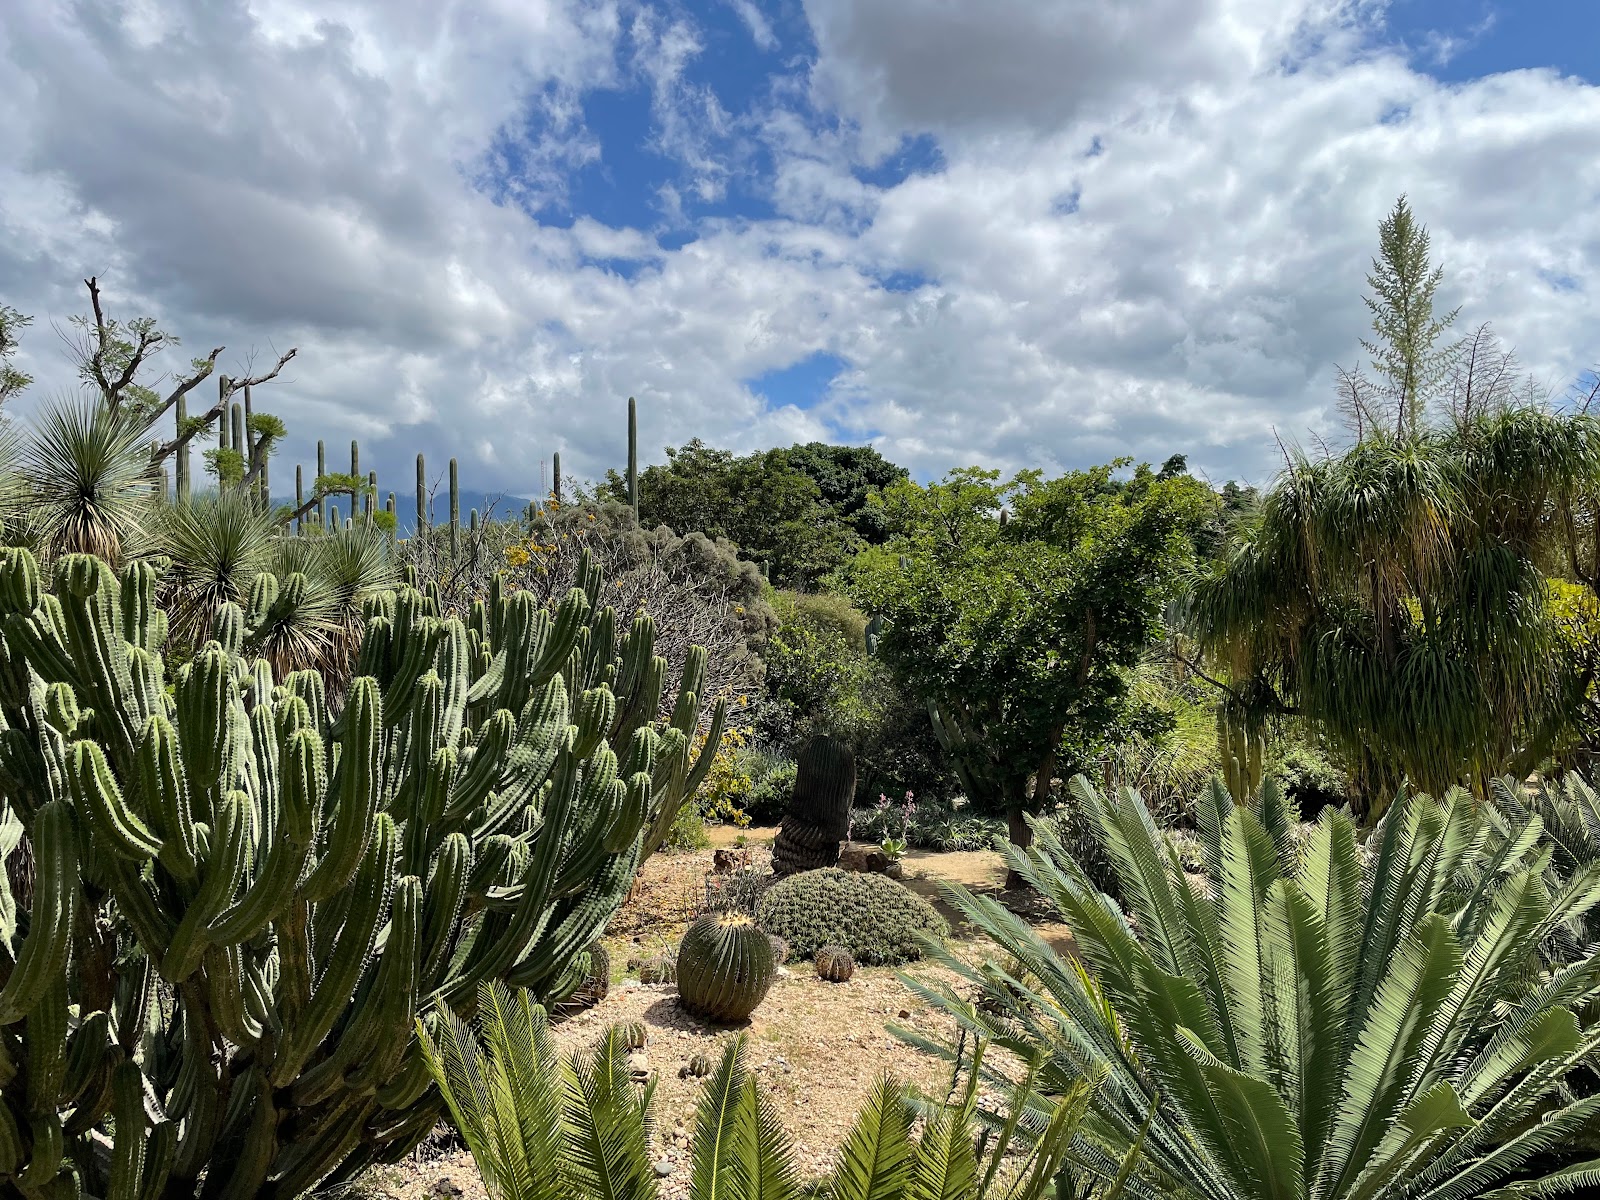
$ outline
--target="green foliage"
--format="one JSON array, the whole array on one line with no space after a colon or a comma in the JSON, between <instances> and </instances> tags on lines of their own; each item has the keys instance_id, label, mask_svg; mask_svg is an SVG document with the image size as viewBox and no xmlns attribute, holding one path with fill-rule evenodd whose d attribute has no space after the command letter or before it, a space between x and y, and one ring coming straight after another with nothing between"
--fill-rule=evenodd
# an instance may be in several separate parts
<instances>
[{"instance_id":1,"label":"green foliage","mask_svg":"<svg viewBox=\"0 0 1600 1200\"><path fill-rule=\"evenodd\" d=\"M21 332L32 325L32 318L7 305L0 304L0 407L18 395L33 383L32 377L16 368L11 361L19 348Z\"/></svg>"},{"instance_id":2,"label":"green foliage","mask_svg":"<svg viewBox=\"0 0 1600 1200\"><path fill-rule=\"evenodd\" d=\"M256 411L246 418L245 426L248 432L252 434L259 440L274 444L286 435L286 426L282 419L273 414Z\"/></svg>"},{"instance_id":3,"label":"green foliage","mask_svg":"<svg viewBox=\"0 0 1600 1200\"><path fill-rule=\"evenodd\" d=\"M1001 484L996 473L964 469L925 489L907 481L887 489L881 500L893 537L886 547L861 554L842 577L847 592L865 610L884 618L877 649L912 695L931 709L942 742L974 804L1013 811L1044 806L1060 757L1067 765L1087 761L1142 717L1129 695L1130 673L1161 628L1162 608L1193 556L1195 532L1216 506L1210 489L1187 475L1140 468L1123 478L1124 461L1048 481L1032 471Z\"/></svg>"},{"instance_id":4,"label":"green foliage","mask_svg":"<svg viewBox=\"0 0 1600 1200\"><path fill-rule=\"evenodd\" d=\"M591 946L708 764L693 754L704 652L691 654L669 722L658 719L666 678L650 619L641 614L620 640L596 570L552 609L523 594L498 598L472 630L413 589L380 595L368 603L355 677L335 710L321 675L299 671L276 683L270 662L243 653L253 622L238 605L223 604L201 649L169 678L155 569L137 560L120 575L90 556L61 557L47 591L27 550L0 551L0 828L39 865L31 895L0 881L11 969L0 995L0 1047L13 1068L0 1086L0 1128L21 1131L1 1172L32 1198L69 1186L67 1164L91 1195L200 1195L202 1171L225 1155L239 1195L284 1200L405 1151L429 1132L440 1110L412 1026L430 997L458 1010L474 1003L481 982L502 979L554 998L570 994ZM114 1121L117 1147L151 1147L141 1166L101 1155ZM71 1012L77 1014L70 1081L63 1070ZM726 710L716 706L709 739L714 745Z\"/></svg>"},{"instance_id":5,"label":"green foliage","mask_svg":"<svg viewBox=\"0 0 1600 1200\"><path fill-rule=\"evenodd\" d=\"M747 915L730 911L704 914L691 922L681 942L677 957L677 980L680 1001L688 1011L711 1020L728 1023L746 1020L764 998L775 977L777 964L768 937Z\"/></svg>"},{"instance_id":6,"label":"green foliage","mask_svg":"<svg viewBox=\"0 0 1600 1200\"><path fill-rule=\"evenodd\" d=\"M63 400L49 403L35 418L22 452L22 472L27 488L17 522L30 530L30 540L48 554L92 553L119 563L126 547L139 536L158 493L158 475L153 469L144 443L148 435L145 423L130 412L87 401Z\"/></svg>"},{"instance_id":7,"label":"green foliage","mask_svg":"<svg viewBox=\"0 0 1600 1200\"><path fill-rule=\"evenodd\" d=\"M679 448L666 450L668 462L647 467L639 476L639 519L647 528L663 525L682 534L694 531L735 543L747 559L768 563L771 579L780 586L809 587L844 561L859 546L876 537L877 516L867 503L874 490L906 475L869 448L833 447L817 443L738 456L694 440ZM613 470L600 491L614 500L627 500L627 481Z\"/></svg>"},{"instance_id":8,"label":"green foliage","mask_svg":"<svg viewBox=\"0 0 1600 1200\"><path fill-rule=\"evenodd\" d=\"M1106 1081L1095 1093L1094 1141L1107 1156L1141 1147L1162 1194L1210 1197L1450 1197L1572 1194L1593 1186L1594 1068L1600 1049L1588 1016L1600 994L1600 959L1591 949L1544 972L1530 969L1550 935L1600 903L1600 864L1588 862L1557 887L1544 877L1537 827L1496 833L1483 807L1458 790L1441 801L1403 794L1362 849L1348 815L1327 809L1303 841L1292 836L1293 813L1266 792L1259 813L1235 806L1218 786L1198 803L1208 887L1191 886L1136 792L1102 796L1080 777L1072 783L1119 878L1122 907L1105 899L1049 828L1009 859L1071 925L1082 961L1059 958L1026 923L994 901L951 886L951 900L1017 964L1015 969L940 956L982 995L974 1006L968 987L910 984L979 1035L1042 1065L1036 1086L1046 1095L1089 1078Z\"/></svg>"},{"instance_id":9,"label":"green foliage","mask_svg":"<svg viewBox=\"0 0 1600 1200\"><path fill-rule=\"evenodd\" d=\"M586 1057L563 1060L553 1044L543 1013L525 994L512 995L497 985L484 987L475 1033L452 1013L441 1013L439 1035L426 1041L430 1068L491 1194L499 1200L652 1200L659 1186L647 1153L653 1083L640 1090L629 1085L626 1051L615 1028ZM997 1137L977 1105L983 1054L981 1045L957 1100L942 1105L918 1101L906 1088L885 1078L876 1085L849 1132L821 1193L839 1200L1041 1200L1056 1195L1056 1182L1087 1111L1088 1089L1080 1086L1032 1111L1026 1141L1021 1135L1027 1090L1002 1082L997 1087L1014 1115L998 1123ZM688 1196L693 1200L797 1200L813 1191L803 1187L792 1143L748 1066L745 1037L730 1041L718 1065L692 1059L688 1073L707 1077L695 1115ZM1114 1164L1095 1195L1114 1200L1121 1189ZM927 1119L921 1138L911 1136L918 1116Z\"/></svg>"},{"instance_id":10,"label":"green foliage","mask_svg":"<svg viewBox=\"0 0 1600 1200\"><path fill-rule=\"evenodd\" d=\"M809 959L824 944L846 947L858 962L868 965L896 964L921 958L924 934L942 938L949 932L946 923L927 902L887 876L827 868L793 875L774 884L760 900L757 911L761 927L786 939L794 956Z\"/></svg>"},{"instance_id":11,"label":"green foliage","mask_svg":"<svg viewBox=\"0 0 1600 1200\"><path fill-rule=\"evenodd\" d=\"M689 804L682 807L669 826L661 848L671 853L691 853L710 848L711 843L704 817L695 805Z\"/></svg>"},{"instance_id":12,"label":"green foliage","mask_svg":"<svg viewBox=\"0 0 1600 1200\"><path fill-rule=\"evenodd\" d=\"M781 819L791 797L797 775L797 765L793 759L780 757L759 749L747 751L743 770L751 785L739 805L753 824L775 824Z\"/></svg>"},{"instance_id":13,"label":"green foliage","mask_svg":"<svg viewBox=\"0 0 1600 1200\"><path fill-rule=\"evenodd\" d=\"M759 733L765 742L791 758L812 738L822 733L841 739L854 750L858 763L857 796L864 799L884 791L949 792L954 786L928 720L926 706L899 683L889 663L866 650L867 616L842 596L826 592L814 594L778 592L771 602L780 623L764 648L768 700L760 715ZM757 820L755 809L745 808Z\"/></svg>"}]
</instances>

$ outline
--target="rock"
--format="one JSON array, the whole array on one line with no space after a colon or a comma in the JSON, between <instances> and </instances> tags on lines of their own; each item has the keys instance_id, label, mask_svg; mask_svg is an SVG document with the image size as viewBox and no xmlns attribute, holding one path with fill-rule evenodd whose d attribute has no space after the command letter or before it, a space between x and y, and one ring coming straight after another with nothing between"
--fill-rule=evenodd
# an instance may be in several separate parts
<instances>
[{"instance_id":1,"label":"rock","mask_svg":"<svg viewBox=\"0 0 1600 1200\"><path fill-rule=\"evenodd\" d=\"M450 1176L441 1176L430 1188L429 1194L435 1197L461 1197L464 1193L464 1189Z\"/></svg>"},{"instance_id":2,"label":"rock","mask_svg":"<svg viewBox=\"0 0 1600 1200\"><path fill-rule=\"evenodd\" d=\"M650 1069L648 1054L643 1049L635 1049L628 1053L627 1063L630 1075L635 1081L642 1081L648 1078Z\"/></svg>"},{"instance_id":3,"label":"rock","mask_svg":"<svg viewBox=\"0 0 1600 1200\"><path fill-rule=\"evenodd\" d=\"M909 1010L903 1008L899 1010L897 1015L898 1019L906 1019L910 1017L910 1013Z\"/></svg>"},{"instance_id":4,"label":"rock","mask_svg":"<svg viewBox=\"0 0 1600 1200\"><path fill-rule=\"evenodd\" d=\"M662 1158L655 1161L653 1165L655 1173L658 1177L665 1178L671 1175L673 1169L672 1164L668 1159Z\"/></svg>"},{"instance_id":5,"label":"rock","mask_svg":"<svg viewBox=\"0 0 1600 1200\"><path fill-rule=\"evenodd\" d=\"M859 873L887 873L891 860L878 844L851 841L843 844L840 849L838 865L842 869Z\"/></svg>"}]
</instances>

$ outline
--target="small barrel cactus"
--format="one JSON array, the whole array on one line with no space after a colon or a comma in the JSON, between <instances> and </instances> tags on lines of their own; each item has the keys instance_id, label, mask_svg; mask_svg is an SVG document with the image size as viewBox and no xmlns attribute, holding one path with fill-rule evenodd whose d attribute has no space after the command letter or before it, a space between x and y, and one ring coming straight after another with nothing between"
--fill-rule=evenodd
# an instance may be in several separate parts
<instances>
[{"instance_id":1,"label":"small barrel cactus","mask_svg":"<svg viewBox=\"0 0 1600 1200\"><path fill-rule=\"evenodd\" d=\"M790 954L789 943L782 937L772 933L767 937L772 947L775 963L780 965L787 962Z\"/></svg>"},{"instance_id":2,"label":"small barrel cactus","mask_svg":"<svg viewBox=\"0 0 1600 1200\"><path fill-rule=\"evenodd\" d=\"M610 981L610 955L599 942L594 942L585 950L587 966L575 991L568 997L554 1006L557 1013L563 1015L579 1012L597 1005L608 996Z\"/></svg>"},{"instance_id":3,"label":"small barrel cactus","mask_svg":"<svg viewBox=\"0 0 1600 1200\"><path fill-rule=\"evenodd\" d=\"M637 967L639 980L642 984L655 985L676 982L676 963L669 955L659 955L643 960Z\"/></svg>"},{"instance_id":4,"label":"small barrel cactus","mask_svg":"<svg viewBox=\"0 0 1600 1200\"><path fill-rule=\"evenodd\" d=\"M715 1068L714 1060L705 1053L701 1052L692 1056L688 1062L687 1075L697 1078L703 1078L710 1075Z\"/></svg>"},{"instance_id":5,"label":"small barrel cactus","mask_svg":"<svg viewBox=\"0 0 1600 1200\"><path fill-rule=\"evenodd\" d=\"M691 923L680 945L677 962L679 996L687 1010L697 1015L724 1023L745 1020L764 998L776 974L776 963L768 936L746 915L729 912L704 914Z\"/></svg>"},{"instance_id":6,"label":"small barrel cactus","mask_svg":"<svg viewBox=\"0 0 1600 1200\"><path fill-rule=\"evenodd\" d=\"M824 946L817 951L815 957L815 967L818 977L829 982L846 982L852 977L855 969L854 959L848 949L837 946Z\"/></svg>"},{"instance_id":7,"label":"small barrel cactus","mask_svg":"<svg viewBox=\"0 0 1600 1200\"><path fill-rule=\"evenodd\" d=\"M647 1039L647 1030L645 1024L637 1019L618 1023L615 1028L618 1037L624 1047L630 1051L641 1049L645 1046Z\"/></svg>"}]
</instances>

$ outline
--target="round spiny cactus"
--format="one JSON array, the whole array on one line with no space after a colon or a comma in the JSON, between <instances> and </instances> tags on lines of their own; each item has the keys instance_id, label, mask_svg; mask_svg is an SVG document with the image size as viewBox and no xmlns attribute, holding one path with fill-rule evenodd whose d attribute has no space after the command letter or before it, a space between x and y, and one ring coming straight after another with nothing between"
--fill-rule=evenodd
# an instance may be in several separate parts
<instances>
[{"instance_id":1,"label":"round spiny cactus","mask_svg":"<svg viewBox=\"0 0 1600 1200\"><path fill-rule=\"evenodd\" d=\"M788 961L790 951L788 943L783 937L772 933L767 937L772 947L775 963L780 965Z\"/></svg>"},{"instance_id":2,"label":"round spiny cactus","mask_svg":"<svg viewBox=\"0 0 1600 1200\"><path fill-rule=\"evenodd\" d=\"M578 1012L595 1006L605 999L609 992L610 976L610 955L599 942L594 942L585 950L587 966L575 991L569 997L553 1006L559 1014L568 1014Z\"/></svg>"},{"instance_id":3,"label":"round spiny cactus","mask_svg":"<svg viewBox=\"0 0 1600 1200\"><path fill-rule=\"evenodd\" d=\"M692 1077L701 1078L708 1076L715 1070L715 1064L713 1060L708 1054L701 1052L692 1056L688 1063L687 1074Z\"/></svg>"},{"instance_id":4,"label":"round spiny cactus","mask_svg":"<svg viewBox=\"0 0 1600 1200\"><path fill-rule=\"evenodd\" d=\"M846 982L852 977L855 967L854 959L847 949L837 946L824 946L817 951L815 957L815 966L818 977L829 982Z\"/></svg>"},{"instance_id":5,"label":"round spiny cactus","mask_svg":"<svg viewBox=\"0 0 1600 1200\"><path fill-rule=\"evenodd\" d=\"M676 963L669 955L659 955L643 960L638 966L638 976L641 984L654 985L676 982Z\"/></svg>"},{"instance_id":6,"label":"round spiny cactus","mask_svg":"<svg viewBox=\"0 0 1600 1200\"><path fill-rule=\"evenodd\" d=\"M746 1019L765 997L775 976L777 964L767 935L746 915L730 912L703 914L690 925L679 948L677 964L679 998L690 1012L715 1021L734 1022Z\"/></svg>"},{"instance_id":7,"label":"round spiny cactus","mask_svg":"<svg viewBox=\"0 0 1600 1200\"><path fill-rule=\"evenodd\" d=\"M637 1019L618 1023L615 1028L618 1038L626 1049L635 1050L643 1048L647 1040L647 1030L645 1024Z\"/></svg>"}]
</instances>

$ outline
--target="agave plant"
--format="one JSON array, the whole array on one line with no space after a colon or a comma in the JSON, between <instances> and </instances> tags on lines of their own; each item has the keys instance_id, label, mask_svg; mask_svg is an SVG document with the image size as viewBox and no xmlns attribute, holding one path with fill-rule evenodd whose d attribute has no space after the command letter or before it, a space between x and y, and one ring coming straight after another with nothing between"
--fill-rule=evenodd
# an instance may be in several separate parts
<instances>
[{"instance_id":1,"label":"agave plant","mask_svg":"<svg viewBox=\"0 0 1600 1200\"><path fill-rule=\"evenodd\" d=\"M589 1055L562 1060L551 1042L544 1013L528 996L495 982L480 990L476 1033L450 1012L441 1012L437 1042L421 1032L432 1072L491 1195L498 1200L646 1200L657 1195L657 1178L649 1157L651 1080L643 1089L631 1084L620 1026L609 1029ZM1080 1083L1041 1110L1025 1085L1015 1088L1009 1115L986 1123L977 1101L981 1047L959 1104L919 1103L904 1087L886 1078L878 1081L849 1134L821 1194L840 1200L1039 1200L1053 1192L1092 1089ZM803 1184L788 1135L748 1069L743 1036L732 1041L704 1086L695 1124L689 1192L691 1200L796 1200L817 1190ZM1096 1196L1115 1200L1129 1174L1132 1157ZM911 1132L918 1116L925 1122L920 1139Z\"/></svg>"},{"instance_id":2,"label":"agave plant","mask_svg":"<svg viewBox=\"0 0 1600 1200\"><path fill-rule=\"evenodd\" d=\"M1593 1158L1600 1099L1573 1086L1592 1079L1600 1037L1590 1015L1600 994L1600 958L1592 954L1541 972L1536 951L1554 931L1591 910L1600 898L1600 864L1586 863L1557 888L1545 877L1537 834L1492 838L1482 806L1466 795L1399 797L1364 848L1347 814L1327 810L1302 840L1294 837L1287 810L1273 796L1260 817L1214 785L1200 807L1209 885L1190 883L1136 792L1102 797L1081 776L1072 783L1117 871L1126 911L1097 891L1044 823L1030 852L1010 852L1014 867L1065 914L1081 951L1081 962L1059 958L1026 924L990 899L950 888L958 907L1021 966L967 965L935 947L947 963L978 986L982 1001L909 981L978 1034L1025 1055L1050 1054L1040 1080L1047 1091L1102 1077L1088 1131L1102 1154L1142 1142L1159 1193L1227 1200L1266 1198L1465 1200L1469 1197L1575 1193L1600 1186L1600 1159Z\"/></svg>"}]
</instances>

